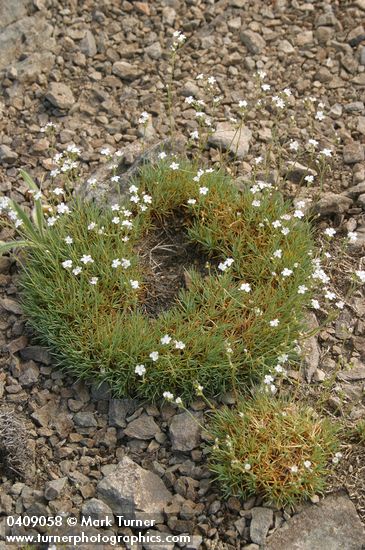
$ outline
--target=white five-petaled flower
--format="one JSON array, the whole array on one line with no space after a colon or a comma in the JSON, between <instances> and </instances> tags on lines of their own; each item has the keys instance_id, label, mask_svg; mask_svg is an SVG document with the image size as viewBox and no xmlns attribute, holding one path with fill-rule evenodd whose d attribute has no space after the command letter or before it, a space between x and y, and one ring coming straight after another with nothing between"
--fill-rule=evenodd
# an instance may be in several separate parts
<instances>
[{"instance_id":1,"label":"white five-petaled flower","mask_svg":"<svg viewBox=\"0 0 365 550\"><path fill-rule=\"evenodd\" d=\"M102 149L101 148L100 153L102 155L107 156L111 154L111 150L107 147L106 147Z\"/></svg>"},{"instance_id":2,"label":"white five-petaled flower","mask_svg":"<svg viewBox=\"0 0 365 550\"><path fill-rule=\"evenodd\" d=\"M199 138L199 132L196 130L195 130L190 133L190 138L196 140L200 139Z\"/></svg>"},{"instance_id":3,"label":"white five-petaled flower","mask_svg":"<svg viewBox=\"0 0 365 550\"><path fill-rule=\"evenodd\" d=\"M137 364L135 368L135 372L137 375L142 376L146 373L146 369L144 365L142 364Z\"/></svg>"},{"instance_id":4,"label":"white five-petaled flower","mask_svg":"<svg viewBox=\"0 0 365 550\"><path fill-rule=\"evenodd\" d=\"M332 457L332 462L333 464L337 464L340 460L342 457L343 456L341 452L336 452L333 458Z\"/></svg>"},{"instance_id":5,"label":"white five-petaled flower","mask_svg":"<svg viewBox=\"0 0 365 550\"><path fill-rule=\"evenodd\" d=\"M320 121L324 120L325 116L323 112L323 111L320 110L316 112L315 119Z\"/></svg>"},{"instance_id":6,"label":"white five-petaled flower","mask_svg":"<svg viewBox=\"0 0 365 550\"><path fill-rule=\"evenodd\" d=\"M320 153L321 154L325 156L330 157L332 156L332 150L328 148L325 148L321 150Z\"/></svg>"},{"instance_id":7,"label":"white five-petaled flower","mask_svg":"<svg viewBox=\"0 0 365 550\"><path fill-rule=\"evenodd\" d=\"M177 349L181 349L181 350L185 348L186 347L185 343L184 343L181 341L174 340L175 348Z\"/></svg>"},{"instance_id":8,"label":"white five-petaled flower","mask_svg":"<svg viewBox=\"0 0 365 550\"><path fill-rule=\"evenodd\" d=\"M298 288L298 294L305 294L307 292L308 288L304 285L300 285Z\"/></svg>"},{"instance_id":9,"label":"white five-petaled flower","mask_svg":"<svg viewBox=\"0 0 365 550\"><path fill-rule=\"evenodd\" d=\"M314 179L314 176L312 175L306 175L304 178L304 180L308 183L313 183Z\"/></svg>"},{"instance_id":10,"label":"white five-petaled flower","mask_svg":"<svg viewBox=\"0 0 365 550\"><path fill-rule=\"evenodd\" d=\"M83 255L80 260L80 261L86 265L86 264L90 263L94 263L94 261L90 255Z\"/></svg>"},{"instance_id":11,"label":"white five-petaled flower","mask_svg":"<svg viewBox=\"0 0 365 550\"><path fill-rule=\"evenodd\" d=\"M165 334L162 338L161 336L160 342L162 345L166 345L170 343L172 338L167 334Z\"/></svg>"},{"instance_id":12,"label":"white five-petaled flower","mask_svg":"<svg viewBox=\"0 0 365 550\"><path fill-rule=\"evenodd\" d=\"M316 310L320 309L320 305L318 300L314 299L311 300L311 305L313 309L318 309Z\"/></svg>"},{"instance_id":13,"label":"white five-petaled flower","mask_svg":"<svg viewBox=\"0 0 365 550\"><path fill-rule=\"evenodd\" d=\"M175 402L177 405L181 405L182 404L182 400L181 397L177 397L175 400Z\"/></svg>"},{"instance_id":14,"label":"white five-petaled flower","mask_svg":"<svg viewBox=\"0 0 365 550\"><path fill-rule=\"evenodd\" d=\"M120 218L118 216L114 216L116 217L113 217L111 221L112 221L112 223L116 225L120 223Z\"/></svg>"},{"instance_id":15,"label":"white five-petaled flower","mask_svg":"<svg viewBox=\"0 0 365 550\"><path fill-rule=\"evenodd\" d=\"M242 283L239 288L240 290L245 292L247 293L251 292L251 285L248 283Z\"/></svg>"},{"instance_id":16,"label":"white five-petaled flower","mask_svg":"<svg viewBox=\"0 0 365 550\"><path fill-rule=\"evenodd\" d=\"M291 474L292 473L297 473L298 471L298 466L294 465L290 467Z\"/></svg>"},{"instance_id":17,"label":"white five-petaled flower","mask_svg":"<svg viewBox=\"0 0 365 550\"><path fill-rule=\"evenodd\" d=\"M305 468L310 469L312 465L311 461L307 460L306 459L303 463Z\"/></svg>"},{"instance_id":18,"label":"white five-petaled flower","mask_svg":"<svg viewBox=\"0 0 365 550\"><path fill-rule=\"evenodd\" d=\"M120 180L120 176L116 175L115 175L111 177L111 181L114 182L118 182Z\"/></svg>"},{"instance_id":19,"label":"white five-petaled flower","mask_svg":"<svg viewBox=\"0 0 365 550\"><path fill-rule=\"evenodd\" d=\"M158 158L163 159L164 159L168 156L167 155L166 153L162 151L162 153L161 151L158 155Z\"/></svg>"},{"instance_id":20,"label":"white five-petaled flower","mask_svg":"<svg viewBox=\"0 0 365 550\"><path fill-rule=\"evenodd\" d=\"M174 395L170 392L169 391L165 391L164 393L163 391L163 395L164 399L169 400L167 401L172 401L174 399Z\"/></svg>"},{"instance_id":21,"label":"white five-petaled flower","mask_svg":"<svg viewBox=\"0 0 365 550\"><path fill-rule=\"evenodd\" d=\"M57 205L57 213L62 214L69 213L70 211L69 207L64 203L62 201L61 203Z\"/></svg>"},{"instance_id":22,"label":"white five-petaled flower","mask_svg":"<svg viewBox=\"0 0 365 550\"><path fill-rule=\"evenodd\" d=\"M333 228L326 228L324 232L328 237L332 237L336 234L336 230Z\"/></svg>"},{"instance_id":23,"label":"white five-petaled flower","mask_svg":"<svg viewBox=\"0 0 365 550\"><path fill-rule=\"evenodd\" d=\"M202 195L206 195L208 193L209 189L206 187L200 187L199 189L199 193Z\"/></svg>"},{"instance_id":24,"label":"white five-petaled flower","mask_svg":"<svg viewBox=\"0 0 365 550\"><path fill-rule=\"evenodd\" d=\"M269 323L271 327L277 327L279 324L279 319L276 318L276 319L271 320Z\"/></svg>"},{"instance_id":25,"label":"white five-petaled flower","mask_svg":"<svg viewBox=\"0 0 365 550\"><path fill-rule=\"evenodd\" d=\"M112 260L112 265L111 263L112 268L116 268L120 266L121 264L121 263L120 259L116 259Z\"/></svg>"},{"instance_id":26,"label":"white five-petaled flower","mask_svg":"<svg viewBox=\"0 0 365 550\"><path fill-rule=\"evenodd\" d=\"M347 236L350 242L352 243L356 242L357 238L357 232L353 232L351 231L349 232L348 232Z\"/></svg>"},{"instance_id":27,"label":"white five-petaled flower","mask_svg":"<svg viewBox=\"0 0 365 550\"><path fill-rule=\"evenodd\" d=\"M75 276L79 275L82 271L82 267L80 266L75 267L72 271L72 272Z\"/></svg>"},{"instance_id":28,"label":"white five-petaled flower","mask_svg":"<svg viewBox=\"0 0 365 550\"><path fill-rule=\"evenodd\" d=\"M66 260L64 261L63 261L61 265L66 269L68 269L72 267L72 262L73 264L72 260Z\"/></svg>"},{"instance_id":29,"label":"white five-petaled flower","mask_svg":"<svg viewBox=\"0 0 365 550\"><path fill-rule=\"evenodd\" d=\"M240 100L238 104L239 108L246 108L248 104L246 100Z\"/></svg>"},{"instance_id":30,"label":"white five-petaled flower","mask_svg":"<svg viewBox=\"0 0 365 550\"><path fill-rule=\"evenodd\" d=\"M197 199L190 198L192 199L188 199L187 204L191 205L195 205L197 201L195 200Z\"/></svg>"},{"instance_id":31,"label":"white five-petaled flower","mask_svg":"<svg viewBox=\"0 0 365 550\"><path fill-rule=\"evenodd\" d=\"M154 362L158 360L159 356L159 352L158 351L154 351L150 353L149 356Z\"/></svg>"},{"instance_id":32,"label":"white five-petaled flower","mask_svg":"<svg viewBox=\"0 0 365 550\"><path fill-rule=\"evenodd\" d=\"M291 274L292 276L293 270L286 268L284 268L281 273L283 277L289 277Z\"/></svg>"},{"instance_id":33,"label":"white five-petaled flower","mask_svg":"<svg viewBox=\"0 0 365 550\"><path fill-rule=\"evenodd\" d=\"M137 123L144 124L148 121L149 117L149 114L145 111L143 111L140 116Z\"/></svg>"},{"instance_id":34,"label":"white five-petaled flower","mask_svg":"<svg viewBox=\"0 0 365 550\"><path fill-rule=\"evenodd\" d=\"M138 289L139 287L139 281L137 280L130 280L131 287L134 289Z\"/></svg>"},{"instance_id":35,"label":"white five-petaled flower","mask_svg":"<svg viewBox=\"0 0 365 550\"><path fill-rule=\"evenodd\" d=\"M88 226L88 228L87 226L88 230L92 230L95 229L96 225L96 223L95 222L91 222Z\"/></svg>"},{"instance_id":36,"label":"white five-petaled flower","mask_svg":"<svg viewBox=\"0 0 365 550\"><path fill-rule=\"evenodd\" d=\"M66 236L64 239L65 243L68 244L72 244L73 242L73 240L71 236Z\"/></svg>"},{"instance_id":37,"label":"white five-petaled flower","mask_svg":"<svg viewBox=\"0 0 365 550\"><path fill-rule=\"evenodd\" d=\"M57 217L51 216L49 217L48 217L47 221L47 225L51 227L56 223L57 219Z\"/></svg>"},{"instance_id":38,"label":"white five-petaled flower","mask_svg":"<svg viewBox=\"0 0 365 550\"><path fill-rule=\"evenodd\" d=\"M94 276L95 277L91 277L89 280L89 283L94 286L96 285L98 281L98 277Z\"/></svg>"},{"instance_id":39,"label":"white five-petaled flower","mask_svg":"<svg viewBox=\"0 0 365 550\"><path fill-rule=\"evenodd\" d=\"M355 273L356 275L362 283L365 283L365 270L356 270Z\"/></svg>"},{"instance_id":40,"label":"white five-petaled flower","mask_svg":"<svg viewBox=\"0 0 365 550\"><path fill-rule=\"evenodd\" d=\"M174 170L174 171L179 169L179 164L175 162L174 162L170 164L170 169Z\"/></svg>"},{"instance_id":41,"label":"white five-petaled flower","mask_svg":"<svg viewBox=\"0 0 365 550\"><path fill-rule=\"evenodd\" d=\"M251 469L251 464L247 463L245 463L244 467L245 471L250 471Z\"/></svg>"}]
</instances>

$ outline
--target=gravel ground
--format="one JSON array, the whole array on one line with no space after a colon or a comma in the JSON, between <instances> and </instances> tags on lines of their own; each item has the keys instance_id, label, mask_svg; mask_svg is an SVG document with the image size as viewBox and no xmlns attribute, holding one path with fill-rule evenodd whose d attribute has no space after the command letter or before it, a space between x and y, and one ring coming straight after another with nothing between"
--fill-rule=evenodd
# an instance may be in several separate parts
<instances>
[{"instance_id":1,"label":"gravel ground","mask_svg":"<svg viewBox=\"0 0 365 550\"><path fill-rule=\"evenodd\" d=\"M296 122L290 137L303 141L315 135L322 145L336 150L331 170L322 187L298 188L295 181L287 184L286 193L313 198L320 216L319 227L334 226L339 234L357 230L358 240L344 251L335 237L330 266L338 293L346 303L338 319L310 340L311 347L301 372L290 372L290 384L310 399L321 400L328 414L341 417L350 428L365 415L365 297L360 289L347 298L345 281L354 269L364 269L365 225L365 53L365 0L345 1L172 0L145 2L114 0L86 1L21 0L0 4L0 192L28 206L26 187L19 179L18 169L25 168L47 188L53 155L73 143L82 149L80 168L81 181L101 167L100 149L122 150L122 166L129 167L141 151L141 130L137 123L141 111L148 111L154 117L146 135L152 143L168 136L168 119L164 91L168 66L168 46L176 28L188 35L176 71L177 127L186 134L196 128L195 115L183 99L190 95L201 96L202 91L194 77L200 72L216 78L223 100L218 114L223 119L235 115L238 100L254 97L253 74L263 69L273 89L291 88ZM3 468L0 491L0 511L3 515L28 512L47 515L61 512L104 515L117 506L110 495L113 486L135 505L139 493L128 494L129 476L115 481L112 464L123 463L127 471L147 476L154 489L144 511L161 515L158 531L195 534L188 548L257 549L264 545L266 537L294 515L315 523L315 517L303 515L307 506L292 511L269 508L258 497L242 504L234 498L223 502L206 469L200 428L169 404L159 407L123 400L112 400L108 388L89 388L58 371L47 352L32 342L18 303L16 267L11 258L0 258L0 339L1 349L0 396L4 407L10 407L27 427L32 455L23 478ZM360 517L365 521L364 443L349 440L343 447L344 458L333 479L333 487L346 487ZM248 113L248 125L253 133L250 149L238 167L241 175L252 171L252 159L261 153L271 136L272 121L269 111L259 115ZM310 94L324 103L325 119L312 125L313 116L299 102ZM355 510L346 508L354 539L348 547L361 550ZM40 131L49 120L56 124L55 138ZM343 498L331 501L330 511L340 513ZM194 414L203 415L204 404L198 400L192 407ZM11 229L0 230L0 241L12 238ZM319 311L311 316L314 325L322 320L325 312ZM213 161L218 158L214 146L207 153ZM281 547L279 542L267 546L275 550Z\"/></svg>"}]
</instances>

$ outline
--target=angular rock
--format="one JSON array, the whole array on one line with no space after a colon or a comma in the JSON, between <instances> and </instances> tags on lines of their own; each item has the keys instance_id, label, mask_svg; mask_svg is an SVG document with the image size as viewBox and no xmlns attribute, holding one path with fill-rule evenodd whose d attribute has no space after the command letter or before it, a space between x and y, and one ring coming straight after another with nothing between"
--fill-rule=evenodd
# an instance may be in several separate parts
<instances>
[{"instance_id":1,"label":"angular rock","mask_svg":"<svg viewBox=\"0 0 365 550\"><path fill-rule=\"evenodd\" d=\"M172 449L180 451L190 451L197 447L200 442L201 428L198 422L201 419L201 415L193 415L197 418L194 420L189 413L185 412L180 414L175 415L172 420L169 427L169 433L172 444Z\"/></svg>"},{"instance_id":2,"label":"angular rock","mask_svg":"<svg viewBox=\"0 0 365 550\"><path fill-rule=\"evenodd\" d=\"M365 156L365 152L364 147L361 143L357 142L353 142L344 146L343 151L343 158L345 164L353 164L358 163L364 161Z\"/></svg>"},{"instance_id":3,"label":"angular rock","mask_svg":"<svg viewBox=\"0 0 365 550\"><path fill-rule=\"evenodd\" d=\"M273 512L271 509L263 507L255 507L251 509L252 517L250 528L250 534L251 540L255 543L259 545L264 545L265 541L268 531L273 522Z\"/></svg>"},{"instance_id":4,"label":"angular rock","mask_svg":"<svg viewBox=\"0 0 365 550\"><path fill-rule=\"evenodd\" d=\"M11 313L13 313L17 315L21 315L22 313L22 309L19 303L16 301L10 298L2 298L0 302L0 306L5 310Z\"/></svg>"},{"instance_id":5,"label":"angular rock","mask_svg":"<svg viewBox=\"0 0 365 550\"><path fill-rule=\"evenodd\" d=\"M60 495L66 483L67 479L67 477L63 477L55 480L50 481L45 484L44 495L45 497L48 501L57 499Z\"/></svg>"},{"instance_id":6,"label":"angular rock","mask_svg":"<svg viewBox=\"0 0 365 550\"><path fill-rule=\"evenodd\" d=\"M27 387L31 386L36 383L39 377L40 372L38 367L34 361L29 361L23 365L23 370L19 378L19 382L22 386Z\"/></svg>"},{"instance_id":7,"label":"angular rock","mask_svg":"<svg viewBox=\"0 0 365 550\"><path fill-rule=\"evenodd\" d=\"M18 1L4 2L0 2L0 28L4 28L14 22L26 16L32 4L32 0L16 0Z\"/></svg>"},{"instance_id":8,"label":"angular rock","mask_svg":"<svg viewBox=\"0 0 365 550\"><path fill-rule=\"evenodd\" d=\"M253 31L249 30L244 30L246 31L241 32L240 37L241 42L245 45L249 52L253 54L258 54L262 52L266 45L265 40L257 33Z\"/></svg>"},{"instance_id":9,"label":"angular rock","mask_svg":"<svg viewBox=\"0 0 365 550\"><path fill-rule=\"evenodd\" d=\"M80 427L95 427L97 426L97 422L92 412L79 412L74 415L73 420L76 425Z\"/></svg>"},{"instance_id":10,"label":"angular rock","mask_svg":"<svg viewBox=\"0 0 365 550\"><path fill-rule=\"evenodd\" d=\"M312 175L315 177L319 174L315 170L309 167L305 166L298 162L292 161L288 161L287 165L289 166L285 169L284 173L286 178L290 181L294 183L300 183L303 181L304 177L308 175Z\"/></svg>"},{"instance_id":11,"label":"angular rock","mask_svg":"<svg viewBox=\"0 0 365 550\"><path fill-rule=\"evenodd\" d=\"M365 365L359 365L353 367L346 371L340 371L337 376L338 379L346 381L351 381L364 380L365 378Z\"/></svg>"},{"instance_id":12,"label":"angular rock","mask_svg":"<svg viewBox=\"0 0 365 550\"><path fill-rule=\"evenodd\" d=\"M50 354L46 348L41 346L36 345L34 346L29 346L21 350L20 353L21 358L26 361L31 360L42 363L46 365L50 365L52 360Z\"/></svg>"},{"instance_id":13,"label":"angular rock","mask_svg":"<svg viewBox=\"0 0 365 550\"><path fill-rule=\"evenodd\" d=\"M172 496L158 476L150 471L146 470L141 467L128 457L124 456L121 462L102 480L98 483L97 490L97 496L110 507L114 514L123 514L125 518L144 517L154 518L157 521L163 521L163 510L170 500Z\"/></svg>"},{"instance_id":14,"label":"angular rock","mask_svg":"<svg viewBox=\"0 0 365 550\"><path fill-rule=\"evenodd\" d=\"M348 197L343 194L337 194L330 192L323 194L322 198L314 205L313 210L321 216L328 216L338 214L343 214L348 211L351 206L353 201Z\"/></svg>"},{"instance_id":15,"label":"angular rock","mask_svg":"<svg viewBox=\"0 0 365 550\"><path fill-rule=\"evenodd\" d=\"M243 159L248 153L252 136L252 132L245 126L241 128L241 131L235 129L229 122L219 122L217 125L216 130L209 138L208 144L220 148L223 150L229 150L232 154L237 155L237 159Z\"/></svg>"},{"instance_id":16,"label":"angular rock","mask_svg":"<svg viewBox=\"0 0 365 550\"><path fill-rule=\"evenodd\" d=\"M347 196L353 199L355 199L361 195L365 193L365 181L359 183L358 184L347 189L344 193Z\"/></svg>"},{"instance_id":17,"label":"angular rock","mask_svg":"<svg viewBox=\"0 0 365 550\"><path fill-rule=\"evenodd\" d=\"M18 156L18 154L9 147L6 145L0 145L0 163L12 164L13 163L17 160Z\"/></svg>"},{"instance_id":18,"label":"angular rock","mask_svg":"<svg viewBox=\"0 0 365 550\"><path fill-rule=\"evenodd\" d=\"M277 550L281 548L291 550L361 550L365 539L364 528L349 497L343 492L338 492L327 497L317 505L312 505L292 517L267 540L265 550Z\"/></svg>"},{"instance_id":19,"label":"angular rock","mask_svg":"<svg viewBox=\"0 0 365 550\"><path fill-rule=\"evenodd\" d=\"M127 398L123 399L111 399L109 402L109 424L112 426L123 428L127 426L126 417L130 415L135 411L137 404L135 400Z\"/></svg>"},{"instance_id":20,"label":"angular rock","mask_svg":"<svg viewBox=\"0 0 365 550\"><path fill-rule=\"evenodd\" d=\"M162 55L162 48L160 43L159 42L155 42L146 48L145 51L149 57L151 57L153 59L160 59Z\"/></svg>"},{"instance_id":21,"label":"angular rock","mask_svg":"<svg viewBox=\"0 0 365 550\"><path fill-rule=\"evenodd\" d=\"M28 342L28 338L24 335L23 335L19 337L11 341L11 342L7 344L6 348L9 353L13 354L23 349L27 346Z\"/></svg>"},{"instance_id":22,"label":"angular rock","mask_svg":"<svg viewBox=\"0 0 365 550\"><path fill-rule=\"evenodd\" d=\"M81 41L80 45L80 49L82 53L89 57L93 57L97 54L97 49L95 40L94 36L90 30L87 30L84 37Z\"/></svg>"},{"instance_id":23,"label":"angular rock","mask_svg":"<svg viewBox=\"0 0 365 550\"><path fill-rule=\"evenodd\" d=\"M120 78L128 81L132 81L138 78L143 74L143 70L137 66L124 61L118 61L113 64L112 70L113 74L114 74Z\"/></svg>"},{"instance_id":24,"label":"angular rock","mask_svg":"<svg viewBox=\"0 0 365 550\"><path fill-rule=\"evenodd\" d=\"M84 503L82 507L81 512L84 517L90 517L94 520L98 520L106 518L114 519L113 517L113 513L109 506L101 500L95 498L91 498L93 499L88 500Z\"/></svg>"},{"instance_id":25,"label":"angular rock","mask_svg":"<svg viewBox=\"0 0 365 550\"><path fill-rule=\"evenodd\" d=\"M54 106L62 110L67 110L71 108L75 103L75 99L73 94L70 88L66 85L62 83L58 82L52 82L45 96L46 99Z\"/></svg>"},{"instance_id":26,"label":"angular rock","mask_svg":"<svg viewBox=\"0 0 365 550\"><path fill-rule=\"evenodd\" d=\"M154 438L157 433L160 433L161 430L154 420L153 417L146 414L143 414L137 418L129 423L126 429L124 430L124 434L129 437L144 440L148 440Z\"/></svg>"}]
</instances>

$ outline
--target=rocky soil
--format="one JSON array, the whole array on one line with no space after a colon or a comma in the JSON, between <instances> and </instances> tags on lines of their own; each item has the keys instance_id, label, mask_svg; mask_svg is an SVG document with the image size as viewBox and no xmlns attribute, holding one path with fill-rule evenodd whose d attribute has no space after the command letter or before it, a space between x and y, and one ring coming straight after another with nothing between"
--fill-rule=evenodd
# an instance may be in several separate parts
<instances>
[{"instance_id":1,"label":"rocky soil","mask_svg":"<svg viewBox=\"0 0 365 550\"><path fill-rule=\"evenodd\" d=\"M201 96L202 91L194 77L199 73L215 76L222 94L221 121L234 114L238 100L251 98L253 73L264 69L273 88L291 87L295 101L312 94L324 102L325 121L316 121L314 131L322 146L336 149L332 170L321 190L314 188L298 189L294 177L286 192L315 198L320 227L331 223L339 234L357 230L358 240L338 257L336 239L333 248L336 289L341 296L343 279L354 269L364 268L365 230L365 1L229 0L157 0L149 3L120 0L65 0L19 0L0 4L0 192L27 206L26 186L19 180L18 169L25 168L47 188L53 155L74 144L81 148L80 180L99 169L101 148L121 151L124 170L132 164L142 149L142 132L137 123L141 111L149 111L153 118L147 129L147 139L154 143L168 134L166 103L164 97L169 46L174 29L182 30L188 37L176 71L179 130L186 133L197 127L194 113L183 100L188 95ZM364 539L359 516L365 521L364 442L355 441L344 444L342 460L331 486L347 488L347 493L335 493L316 504L309 503L294 510L275 510L256 498L243 503L233 497L224 503L205 466L204 433L186 414L167 404L157 407L128 399L114 400L107 387L91 387L78 383L57 369L46 350L34 344L22 316L17 289L17 267L9 257L0 258L0 342L1 346L0 399L27 427L32 454L23 477L1 469L0 514L51 514L62 512L100 516L118 512L121 501L158 519L157 531L193 534L189 549L326 549L361 550ZM311 339L302 371L290 373L293 386L300 386L308 398L322 401L329 415L343 417L350 429L358 419L365 419L365 293L358 291L348 297L338 319ZM253 136L238 170L250 172L253 158L262 152L271 136L270 114L264 119L248 118ZM300 108L292 138L301 139L312 137L307 110ZM40 130L49 120L56 124L55 139ZM204 405L197 399L191 411L203 419ZM318 325L325 311L312 313L312 325ZM218 157L213 138L208 154L213 161ZM13 236L7 227L0 232L0 241ZM132 479L140 479L131 492Z\"/></svg>"}]
</instances>

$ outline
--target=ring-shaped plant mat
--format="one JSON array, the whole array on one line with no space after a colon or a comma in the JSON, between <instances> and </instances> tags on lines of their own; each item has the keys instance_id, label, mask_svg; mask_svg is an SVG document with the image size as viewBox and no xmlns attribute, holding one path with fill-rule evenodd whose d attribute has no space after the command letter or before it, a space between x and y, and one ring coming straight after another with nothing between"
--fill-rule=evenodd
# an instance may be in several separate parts
<instances>
[{"instance_id":1,"label":"ring-shaped plant mat","mask_svg":"<svg viewBox=\"0 0 365 550\"><path fill-rule=\"evenodd\" d=\"M161 161L144 166L126 195L121 194L118 205L73 201L71 213L61 216L47 232L44 246L29 250L21 279L24 311L40 339L63 365L80 378L95 382L108 381L115 395L159 399L166 390L189 401L194 397L196 383L202 385L208 396L232 390L243 391L277 363L278 354L292 352L303 324L304 307L309 295L298 293L299 285L310 286L312 267L312 241L310 223L297 218L278 190L262 182L252 182L241 190L230 177L221 172L208 171L197 177L197 168L181 160L179 170L170 169L170 162ZM181 276L181 256L179 246L185 247L187 265L180 283L173 277L174 293L168 280L175 263ZM66 260L72 260L72 267L61 266ZM83 270L76 275L71 270L79 266ZM282 275L284 269L292 270L290 275Z\"/></svg>"}]
</instances>

